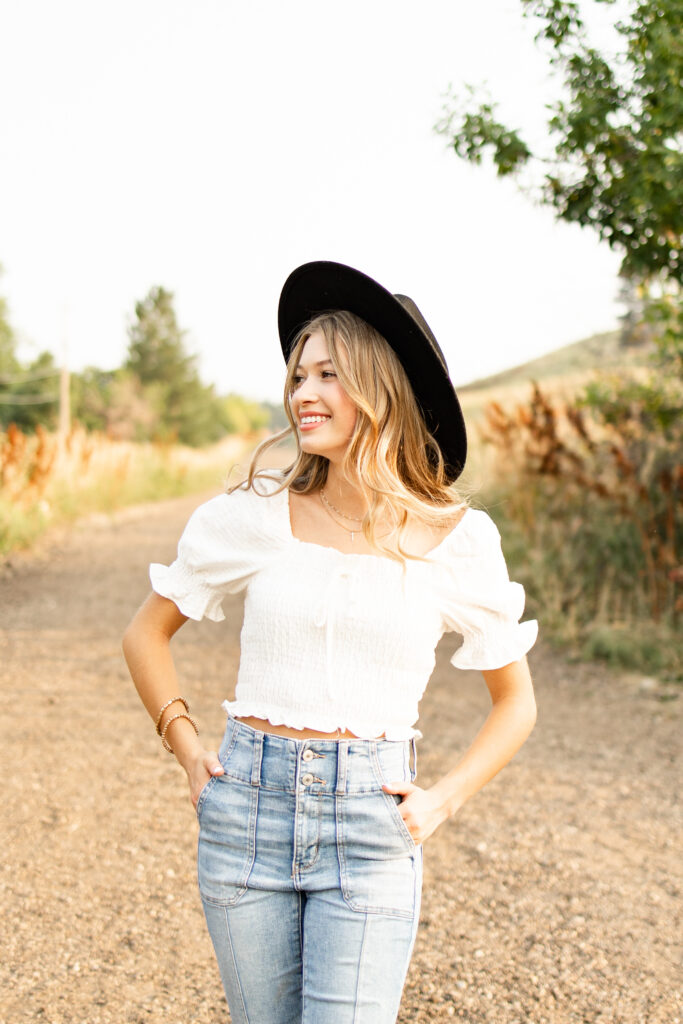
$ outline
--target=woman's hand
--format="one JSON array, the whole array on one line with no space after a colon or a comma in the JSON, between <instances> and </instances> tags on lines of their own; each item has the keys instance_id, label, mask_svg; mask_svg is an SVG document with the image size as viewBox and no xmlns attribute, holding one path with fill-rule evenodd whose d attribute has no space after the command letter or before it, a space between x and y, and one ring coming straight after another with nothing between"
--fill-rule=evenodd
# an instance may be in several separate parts
<instances>
[{"instance_id":1,"label":"woman's hand","mask_svg":"<svg viewBox=\"0 0 683 1024\"><path fill-rule=\"evenodd\" d=\"M224 770L220 763L216 752L200 749L188 762L183 765L187 774L192 804L195 809L202 790L210 778L224 774Z\"/></svg>"},{"instance_id":2,"label":"woman's hand","mask_svg":"<svg viewBox=\"0 0 683 1024\"><path fill-rule=\"evenodd\" d=\"M392 784L387 784L382 787L385 792L394 795L400 795L404 798L397 807L414 841L418 844L423 843L438 827L448 816L438 798L429 790L423 789L410 782L403 781Z\"/></svg>"},{"instance_id":3,"label":"woman's hand","mask_svg":"<svg viewBox=\"0 0 683 1024\"><path fill-rule=\"evenodd\" d=\"M456 766L426 791L408 781L383 786L385 792L403 797L398 809L413 839L419 843L424 841L451 815L457 813L466 801L477 792L508 763L529 735L536 719L536 709L531 678L525 658L501 668L482 672L492 700L492 707L481 729Z\"/></svg>"}]
</instances>

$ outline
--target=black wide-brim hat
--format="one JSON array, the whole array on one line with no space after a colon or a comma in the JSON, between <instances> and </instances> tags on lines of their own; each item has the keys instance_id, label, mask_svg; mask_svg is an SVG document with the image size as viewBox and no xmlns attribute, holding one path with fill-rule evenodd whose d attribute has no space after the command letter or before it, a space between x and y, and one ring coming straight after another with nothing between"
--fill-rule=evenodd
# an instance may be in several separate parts
<instances>
[{"instance_id":1,"label":"black wide-brim hat","mask_svg":"<svg viewBox=\"0 0 683 1024\"><path fill-rule=\"evenodd\" d=\"M368 276L349 266L329 261L306 263L293 271L283 286L278 309L278 327L284 358L288 360L297 336L310 320L322 313L340 310L352 312L367 322L383 336L397 355L408 377L429 431L436 441L442 453L449 482L456 480L465 465L467 450L466 428L460 404L450 379L445 358L431 330L414 302L405 295L394 295Z\"/></svg>"}]
</instances>

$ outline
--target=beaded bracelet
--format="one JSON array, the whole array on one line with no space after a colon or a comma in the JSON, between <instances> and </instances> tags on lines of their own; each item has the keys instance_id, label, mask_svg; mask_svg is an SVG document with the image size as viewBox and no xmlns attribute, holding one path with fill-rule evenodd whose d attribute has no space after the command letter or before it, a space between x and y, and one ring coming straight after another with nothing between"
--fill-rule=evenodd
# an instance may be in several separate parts
<instances>
[{"instance_id":1,"label":"beaded bracelet","mask_svg":"<svg viewBox=\"0 0 683 1024\"><path fill-rule=\"evenodd\" d=\"M155 725L157 735L161 736L160 724L164 711L175 702L182 702L185 708L185 711L189 714L190 709L187 701L182 695L171 699L164 703L159 712Z\"/></svg>"},{"instance_id":2,"label":"beaded bracelet","mask_svg":"<svg viewBox=\"0 0 683 1024\"><path fill-rule=\"evenodd\" d=\"M185 718L191 723L198 737L199 734L198 727L194 719L188 713L180 713L169 718L165 724L161 736L162 744L167 751L171 754L175 753L166 739L166 733L170 724L177 719Z\"/></svg>"}]
</instances>

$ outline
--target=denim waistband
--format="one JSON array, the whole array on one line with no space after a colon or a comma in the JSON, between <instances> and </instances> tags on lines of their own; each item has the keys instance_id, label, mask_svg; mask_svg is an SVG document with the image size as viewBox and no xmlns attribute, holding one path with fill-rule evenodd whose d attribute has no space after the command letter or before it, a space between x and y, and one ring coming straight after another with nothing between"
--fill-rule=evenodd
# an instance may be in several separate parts
<instances>
[{"instance_id":1,"label":"denim waistband","mask_svg":"<svg viewBox=\"0 0 683 1024\"><path fill-rule=\"evenodd\" d=\"M386 740L308 738L300 740L260 731L229 716L219 755L227 777L267 789L294 792L303 784L311 793L337 795L375 791L386 783L414 780L416 773L416 753L415 740L390 741Z\"/></svg>"}]
</instances>

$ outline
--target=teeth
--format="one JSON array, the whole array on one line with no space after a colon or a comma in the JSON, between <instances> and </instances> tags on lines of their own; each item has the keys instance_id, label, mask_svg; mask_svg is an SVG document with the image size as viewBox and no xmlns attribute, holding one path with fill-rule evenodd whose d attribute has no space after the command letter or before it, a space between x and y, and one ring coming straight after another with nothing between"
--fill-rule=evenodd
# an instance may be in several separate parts
<instances>
[{"instance_id":1,"label":"teeth","mask_svg":"<svg viewBox=\"0 0 683 1024\"><path fill-rule=\"evenodd\" d=\"M305 416L301 417L300 421L303 426L305 424L327 422L326 421L329 417L325 416Z\"/></svg>"}]
</instances>

